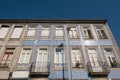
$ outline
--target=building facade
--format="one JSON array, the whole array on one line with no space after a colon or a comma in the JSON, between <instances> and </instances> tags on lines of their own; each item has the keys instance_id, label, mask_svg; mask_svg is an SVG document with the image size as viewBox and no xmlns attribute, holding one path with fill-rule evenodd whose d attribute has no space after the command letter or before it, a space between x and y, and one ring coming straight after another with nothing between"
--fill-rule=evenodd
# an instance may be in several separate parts
<instances>
[{"instance_id":1,"label":"building facade","mask_svg":"<svg viewBox=\"0 0 120 80\"><path fill-rule=\"evenodd\" d=\"M0 19L0 80L120 80L120 56L119 49L113 35L112 34L106 20L85 20L79 19L81 20L54 20L23 19Z\"/></svg>"}]
</instances>

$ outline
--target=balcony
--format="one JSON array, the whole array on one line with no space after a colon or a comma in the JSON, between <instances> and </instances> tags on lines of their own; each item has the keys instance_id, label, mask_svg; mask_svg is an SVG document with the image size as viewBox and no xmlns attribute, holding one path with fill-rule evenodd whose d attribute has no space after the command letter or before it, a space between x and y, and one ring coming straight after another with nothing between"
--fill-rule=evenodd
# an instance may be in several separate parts
<instances>
[{"instance_id":1,"label":"balcony","mask_svg":"<svg viewBox=\"0 0 120 80\"><path fill-rule=\"evenodd\" d=\"M27 71L25 70L29 71L30 69L30 63L17 63L14 69L17 70L24 70Z\"/></svg>"},{"instance_id":2,"label":"balcony","mask_svg":"<svg viewBox=\"0 0 120 80\"><path fill-rule=\"evenodd\" d=\"M79 68L77 69L82 68L84 67L84 63L72 63L72 68Z\"/></svg>"},{"instance_id":3,"label":"balcony","mask_svg":"<svg viewBox=\"0 0 120 80\"><path fill-rule=\"evenodd\" d=\"M108 77L106 76L110 73L109 72L107 63L101 63L103 62L95 63L88 62L87 65L88 70L88 74L93 77ZM93 66L94 63L96 66Z\"/></svg>"},{"instance_id":4,"label":"balcony","mask_svg":"<svg viewBox=\"0 0 120 80\"><path fill-rule=\"evenodd\" d=\"M11 63L0 63L0 70L9 70L10 64Z\"/></svg>"},{"instance_id":5,"label":"balcony","mask_svg":"<svg viewBox=\"0 0 120 80\"><path fill-rule=\"evenodd\" d=\"M37 62L34 62L31 68L31 72L30 75L32 76L36 76L41 75L48 76L49 74L49 70L50 66L49 62L46 62L41 61Z\"/></svg>"}]
</instances>

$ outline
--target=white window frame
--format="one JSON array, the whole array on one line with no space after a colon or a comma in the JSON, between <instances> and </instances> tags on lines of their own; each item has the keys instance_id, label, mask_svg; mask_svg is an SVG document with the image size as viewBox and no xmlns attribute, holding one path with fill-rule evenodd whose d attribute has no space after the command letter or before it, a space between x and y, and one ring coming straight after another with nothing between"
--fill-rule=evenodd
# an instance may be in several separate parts
<instances>
[{"instance_id":1,"label":"white window frame","mask_svg":"<svg viewBox=\"0 0 120 80\"><path fill-rule=\"evenodd\" d=\"M17 25L19 26L14 26L14 28L10 38L12 39L16 39L21 38L21 37L23 30L23 26L21 26ZM21 28L21 33L20 31L18 36L18 33L16 37L15 33L16 35L15 31L16 32L15 30L18 28Z\"/></svg>"},{"instance_id":2,"label":"white window frame","mask_svg":"<svg viewBox=\"0 0 120 80\"><path fill-rule=\"evenodd\" d=\"M9 31L10 27L7 25L1 25L0 30L0 35L1 37L0 38L6 38L7 35ZM4 28L6 29L7 28L9 29L6 31L1 30ZM3 33L3 32L4 32L5 33ZM4 34L4 37L3 35Z\"/></svg>"},{"instance_id":3,"label":"white window frame","mask_svg":"<svg viewBox=\"0 0 120 80\"><path fill-rule=\"evenodd\" d=\"M28 27L27 35L25 35L29 38L32 37L30 38L35 37L36 33L37 27ZM33 33L34 33L34 34L33 35Z\"/></svg>"},{"instance_id":4,"label":"white window frame","mask_svg":"<svg viewBox=\"0 0 120 80\"><path fill-rule=\"evenodd\" d=\"M26 47L24 48L22 48L18 62L18 63L17 67L20 68L28 68L30 63L32 52L32 48Z\"/></svg>"},{"instance_id":5,"label":"white window frame","mask_svg":"<svg viewBox=\"0 0 120 80\"><path fill-rule=\"evenodd\" d=\"M82 49L78 47L73 47L71 48L71 62L72 62L72 67L84 67L84 58L82 54ZM76 56L74 57L75 59L73 59L73 56ZM77 50L77 52L74 51ZM79 58L78 61L77 58ZM72 61L75 60L75 62ZM73 54L74 54L74 55ZM79 65L79 66L78 65Z\"/></svg>"},{"instance_id":6,"label":"white window frame","mask_svg":"<svg viewBox=\"0 0 120 80\"><path fill-rule=\"evenodd\" d=\"M50 36L50 28L51 30L50 26L42 26L41 31L41 38L49 38ZM45 30L49 32L47 34L49 35L46 35Z\"/></svg>"},{"instance_id":7,"label":"white window frame","mask_svg":"<svg viewBox=\"0 0 120 80\"><path fill-rule=\"evenodd\" d=\"M54 48L54 65L56 68L59 67L63 67L65 64L65 59L64 48L59 47L55 47L57 48ZM61 49L61 52L56 52L56 49ZM57 54L58 54L58 55L57 56Z\"/></svg>"},{"instance_id":8,"label":"white window frame","mask_svg":"<svg viewBox=\"0 0 120 80\"><path fill-rule=\"evenodd\" d=\"M103 70L101 64L99 62L101 61L99 60L100 54L99 56L97 48L93 47L89 48L87 50L88 53L88 56L93 73L94 72L102 72Z\"/></svg>"},{"instance_id":9,"label":"white window frame","mask_svg":"<svg viewBox=\"0 0 120 80\"><path fill-rule=\"evenodd\" d=\"M62 26L56 26L55 29L55 37L58 38L63 38L64 36L64 27ZM62 35L60 34L56 34L59 33L62 31ZM60 32L60 30L61 30L61 31ZM57 33L57 31L58 31L58 32Z\"/></svg>"},{"instance_id":10,"label":"white window frame","mask_svg":"<svg viewBox=\"0 0 120 80\"><path fill-rule=\"evenodd\" d=\"M115 61L117 64L117 60L115 54L114 49L110 47L107 48L104 48L104 51L105 57L109 67L112 67L112 65L114 62L112 61L116 60ZM112 52L106 52L106 50L105 49L111 49ZM113 59L114 57L114 60Z\"/></svg>"},{"instance_id":11,"label":"white window frame","mask_svg":"<svg viewBox=\"0 0 120 80\"><path fill-rule=\"evenodd\" d=\"M36 59L35 68L35 72L44 72L48 71L48 63L49 65L48 60L49 55L48 57L49 54L48 53L48 48L46 47L42 47L38 48L38 51Z\"/></svg>"},{"instance_id":12,"label":"white window frame","mask_svg":"<svg viewBox=\"0 0 120 80\"><path fill-rule=\"evenodd\" d=\"M78 32L77 27L68 27L70 28L69 31L69 37L72 39L76 39L80 36L78 36ZM76 33L76 34L75 35L75 33Z\"/></svg>"}]
</instances>

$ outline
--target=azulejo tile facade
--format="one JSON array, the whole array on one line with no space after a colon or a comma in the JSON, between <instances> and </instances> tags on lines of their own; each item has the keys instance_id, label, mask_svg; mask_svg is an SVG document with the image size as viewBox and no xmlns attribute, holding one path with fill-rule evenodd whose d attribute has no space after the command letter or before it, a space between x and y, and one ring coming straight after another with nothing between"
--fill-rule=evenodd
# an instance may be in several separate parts
<instances>
[{"instance_id":1,"label":"azulejo tile facade","mask_svg":"<svg viewBox=\"0 0 120 80\"><path fill-rule=\"evenodd\" d=\"M56 19L51 20L45 19L47 20L41 19L0 19L0 80L120 80L120 56L119 49L110 29L107 23L107 20L79 19L78 20L70 19L62 19L54 20Z\"/></svg>"}]
</instances>

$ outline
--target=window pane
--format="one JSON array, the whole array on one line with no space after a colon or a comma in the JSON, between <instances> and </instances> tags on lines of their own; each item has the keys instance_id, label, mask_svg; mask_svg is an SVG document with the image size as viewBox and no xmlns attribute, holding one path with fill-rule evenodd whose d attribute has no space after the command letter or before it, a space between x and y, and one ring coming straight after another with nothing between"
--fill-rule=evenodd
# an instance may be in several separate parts
<instances>
[{"instance_id":1,"label":"window pane","mask_svg":"<svg viewBox=\"0 0 120 80\"><path fill-rule=\"evenodd\" d=\"M20 38L23 28L20 26L16 26L18 27L15 27L13 32L11 36L11 38Z\"/></svg>"},{"instance_id":2,"label":"window pane","mask_svg":"<svg viewBox=\"0 0 120 80\"><path fill-rule=\"evenodd\" d=\"M0 38L5 38L8 32L9 28L9 26L2 26L0 29Z\"/></svg>"}]
</instances>

